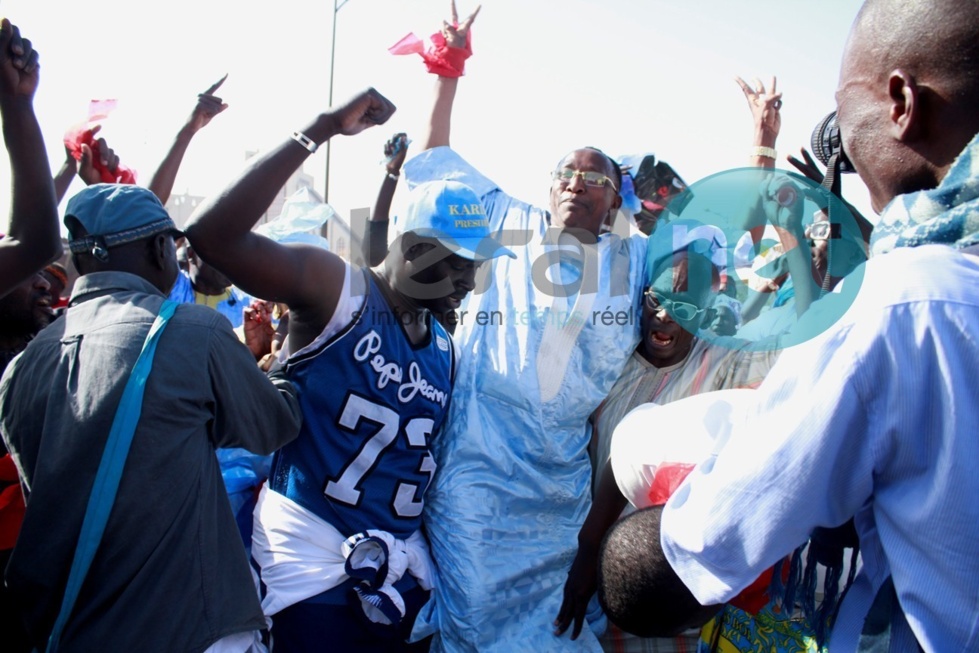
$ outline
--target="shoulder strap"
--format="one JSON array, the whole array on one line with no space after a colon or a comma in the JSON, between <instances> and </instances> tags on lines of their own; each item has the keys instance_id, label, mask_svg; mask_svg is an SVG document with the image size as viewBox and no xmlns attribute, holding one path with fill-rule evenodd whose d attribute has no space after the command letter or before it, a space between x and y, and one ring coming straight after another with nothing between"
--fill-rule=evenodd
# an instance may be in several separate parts
<instances>
[{"instance_id":1,"label":"shoulder strap","mask_svg":"<svg viewBox=\"0 0 979 653\"><path fill-rule=\"evenodd\" d=\"M52 653L58 649L60 637L72 610L102 537L113 506L125 463L141 413L142 401L147 379L152 368L155 351L161 334L175 311L177 304L169 300L165 300L146 338L126 384L109 433L88 502L60 610L48 641L46 653Z\"/></svg>"}]
</instances>

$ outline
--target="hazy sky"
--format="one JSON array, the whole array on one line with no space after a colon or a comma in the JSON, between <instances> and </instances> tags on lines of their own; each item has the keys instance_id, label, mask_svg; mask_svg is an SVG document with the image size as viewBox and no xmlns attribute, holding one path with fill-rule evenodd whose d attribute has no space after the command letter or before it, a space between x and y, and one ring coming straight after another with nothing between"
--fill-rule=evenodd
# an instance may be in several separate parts
<instances>
[{"instance_id":1,"label":"hazy sky","mask_svg":"<svg viewBox=\"0 0 979 653\"><path fill-rule=\"evenodd\" d=\"M732 76L769 78L775 74L784 96L780 157L807 144L814 124L834 107L833 98L844 40L860 4L857 0L594 0L485 0L472 34L474 51L457 99L453 136L455 148L511 194L538 204L546 204L550 169L569 150L589 144L614 154L654 151L691 183L711 173L746 164L751 132L750 111ZM173 191L207 195L218 191L242 169L245 151L271 148L327 107L333 1L293 0L262 3L238 0L173 0L157 3L111 0L100 2L0 0L0 13L19 25L41 54L42 79L35 101L53 170L64 159L61 137L69 126L85 118L90 98L115 98L120 104L101 132L127 165L137 170L141 183L146 183L201 92L226 72L230 75L219 93L229 105L192 143ZM330 201L340 213L370 205L383 175L379 162L384 141L397 130L419 139L432 96L433 80L417 57L393 57L386 50L409 31L428 36L450 12L444 0L349 0L338 13L334 99L337 104L363 87L374 86L400 108L389 123L352 138L338 137L332 144ZM856 205L871 215L862 182L849 174L843 190ZM305 164L322 193L325 157L322 149ZM7 219L9 174L5 157L0 167L0 213ZM466 15L477 3L459 0L459 15Z\"/></svg>"}]
</instances>

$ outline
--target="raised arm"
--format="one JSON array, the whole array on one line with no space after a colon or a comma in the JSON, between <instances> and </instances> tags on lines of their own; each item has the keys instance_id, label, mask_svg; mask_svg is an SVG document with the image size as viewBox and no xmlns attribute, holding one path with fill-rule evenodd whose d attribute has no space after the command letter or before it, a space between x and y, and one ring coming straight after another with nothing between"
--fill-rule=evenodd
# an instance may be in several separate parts
<instances>
[{"instance_id":1,"label":"raised arm","mask_svg":"<svg viewBox=\"0 0 979 653\"><path fill-rule=\"evenodd\" d=\"M321 114L301 131L258 160L235 182L200 208L184 230L195 250L206 262L225 273L233 283L253 296L286 303L294 313L291 329L298 322L324 325L332 315L342 288L345 263L337 256L317 247L296 245L282 245L251 231L252 227L272 203L282 186L317 147L337 134L352 135L372 126L385 123L395 110L394 105L374 89L367 89L344 105Z\"/></svg>"},{"instance_id":2,"label":"raised arm","mask_svg":"<svg viewBox=\"0 0 979 653\"><path fill-rule=\"evenodd\" d=\"M93 148L82 142L79 147L81 151L81 159L76 161L69 147L65 147L66 157L62 167L53 178L56 200L59 204L66 194L76 174L81 178L86 185L90 185L103 182L101 173L95 166ZM109 145L104 138L100 138L95 142L101 164L111 175L115 176L121 159ZM101 130L101 125L97 125L90 131L93 136Z\"/></svg>"},{"instance_id":3,"label":"raised arm","mask_svg":"<svg viewBox=\"0 0 979 653\"><path fill-rule=\"evenodd\" d=\"M54 175L53 180L56 201L60 203L66 194L78 170L78 163L71 154L70 150L66 147L65 149L66 155L64 162L58 172Z\"/></svg>"},{"instance_id":4,"label":"raised arm","mask_svg":"<svg viewBox=\"0 0 979 653\"><path fill-rule=\"evenodd\" d=\"M198 100L186 123L178 132L171 147L151 179L148 188L157 196L161 203L165 204L169 198L182 160L191 141L198 131L207 125L213 117L225 110L229 106L214 94L227 78L227 74L198 96Z\"/></svg>"},{"instance_id":5,"label":"raised arm","mask_svg":"<svg viewBox=\"0 0 979 653\"><path fill-rule=\"evenodd\" d=\"M768 219L775 227L782 245L785 259L784 265L795 284L797 314L800 315L806 311L814 298L810 259L801 224L801 193L797 194L799 201L797 206L780 205L775 199L778 189L792 182L787 178L771 181L765 199ZM782 94L777 91L777 79L773 76L767 90L764 83L755 78L751 86L739 77L734 78L747 100L753 119L752 148L749 153L750 166L771 169L775 167L777 153L775 148L781 125L780 110L782 103ZM764 295L755 295L746 307L743 316L747 322L756 315L765 299ZM758 221L751 231L756 243L764 230L764 222Z\"/></svg>"},{"instance_id":6,"label":"raised arm","mask_svg":"<svg viewBox=\"0 0 979 653\"><path fill-rule=\"evenodd\" d=\"M781 243L787 269L795 290L795 304L797 317L803 315L818 296L818 287L813 277L812 263L808 242L804 235L802 223L802 213L804 202L802 188L785 175L774 175L762 193L768 220L773 225Z\"/></svg>"},{"instance_id":7,"label":"raised arm","mask_svg":"<svg viewBox=\"0 0 979 653\"><path fill-rule=\"evenodd\" d=\"M400 172L406 156L409 142L406 133L398 133L386 142L384 149L386 171L367 225L367 237L363 240L364 257L370 267L375 267L383 261L388 251L388 233L390 209Z\"/></svg>"},{"instance_id":8,"label":"raised arm","mask_svg":"<svg viewBox=\"0 0 979 653\"><path fill-rule=\"evenodd\" d=\"M449 77L438 75L436 83L435 98L430 116L427 132L423 140L423 149L429 149L440 146L448 146L450 142L451 120L454 101L458 85L458 77ZM441 33L449 48L461 49L467 46L470 28L481 8L479 5L460 25L454 0L452 0L451 9L452 24L443 20Z\"/></svg>"},{"instance_id":9,"label":"raised arm","mask_svg":"<svg viewBox=\"0 0 979 653\"><path fill-rule=\"evenodd\" d=\"M0 24L0 115L3 125L3 136L10 160L12 183L11 209L6 237L0 240L0 297L61 255L62 250L56 200L45 146L32 103L39 79L38 55L28 39L22 39L17 27L4 18Z\"/></svg>"},{"instance_id":10,"label":"raised arm","mask_svg":"<svg viewBox=\"0 0 979 653\"><path fill-rule=\"evenodd\" d=\"M755 79L750 87L741 77L735 77L735 80L742 90L748 103L753 119L752 147L749 153L749 164L754 167L774 168L776 160L775 148L781 125L780 110L782 103L782 94L776 91L777 78L773 76L768 91L760 80Z\"/></svg>"}]
</instances>

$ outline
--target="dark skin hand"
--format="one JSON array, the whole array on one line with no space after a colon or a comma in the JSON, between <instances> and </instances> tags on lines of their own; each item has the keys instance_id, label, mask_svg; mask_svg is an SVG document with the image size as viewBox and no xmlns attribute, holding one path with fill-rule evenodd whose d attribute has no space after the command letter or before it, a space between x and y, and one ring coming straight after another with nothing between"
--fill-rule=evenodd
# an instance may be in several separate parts
<instances>
[{"instance_id":1,"label":"dark skin hand","mask_svg":"<svg viewBox=\"0 0 979 653\"><path fill-rule=\"evenodd\" d=\"M422 139L422 149L429 149L440 146L448 146L450 142L451 121L454 99L459 79L452 77L443 77L439 76L437 81L435 102L432 108L428 126L428 132ZM443 20L441 32L448 46L454 48L464 48L467 41L467 35L480 9L478 6L460 25L454 0L451 4L451 12L452 24Z\"/></svg>"},{"instance_id":2,"label":"dark skin hand","mask_svg":"<svg viewBox=\"0 0 979 653\"><path fill-rule=\"evenodd\" d=\"M61 201L66 193L76 173L86 185L90 185L103 182L100 173L93 165L93 149L86 144L81 144L81 161L76 161L68 147L64 148L66 155L64 164L54 179L54 183L57 200ZM96 142L101 162L110 173L115 174L120 161L119 157L103 138L99 138ZM93 136L101 130L101 125L97 125L90 130Z\"/></svg>"},{"instance_id":3,"label":"dark skin hand","mask_svg":"<svg viewBox=\"0 0 979 653\"><path fill-rule=\"evenodd\" d=\"M792 155L787 155L787 161L808 178L812 180L817 184L821 184L824 178L824 174L810 154L805 148L799 148L804 160L800 160Z\"/></svg>"},{"instance_id":4,"label":"dark skin hand","mask_svg":"<svg viewBox=\"0 0 979 653\"><path fill-rule=\"evenodd\" d=\"M383 150L385 158L385 166L388 174L399 175L407 153L407 149L409 142L406 134L402 132L395 135L386 142Z\"/></svg>"},{"instance_id":5,"label":"dark skin hand","mask_svg":"<svg viewBox=\"0 0 979 653\"><path fill-rule=\"evenodd\" d=\"M202 93L198 94L198 102L192 113L188 123L195 132L198 131L209 123L213 117L227 109L228 105L220 98L213 95L221 86L227 78L227 73L222 78Z\"/></svg>"},{"instance_id":6,"label":"dark skin hand","mask_svg":"<svg viewBox=\"0 0 979 653\"><path fill-rule=\"evenodd\" d=\"M272 344L275 331L272 322L272 311L275 303L257 300L243 310L243 325L244 341L257 361L267 354L272 353Z\"/></svg>"},{"instance_id":7,"label":"dark skin hand","mask_svg":"<svg viewBox=\"0 0 979 653\"><path fill-rule=\"evenodd\" d=\"M735 77L736 82L742 90L751 110L755 127L754 140L755 145L773 147L780 131L781 124L780 111L782 100L782 94L776 91L777 79L773 76L767 89L760 80L754 78L752 86L739 77Z\"/></svg>"},{"instance_id":8,"label":"dark skin hand","mask_svg":"<svg viewBox=\"0 0 979 653\"><path fill-rule=\"evenodd\" d=\"M148 187L164 204L168 201L179 169L189 144L198 131L207 126L214 117L228 108L228 104L224 103L221 98L215 96L214 92L218 90L227 78L227 74L197 96L197 101L185 124L178 132L170 149L154 173Z\"/></svg>"},{"instance_id":9,"label":"dark skin hand","mask_svg":"<svg viewBox=\"0 0 979 653\"><path fill-rule=\"evenodd\" d=\"M449 47L460 48L465 48L468 32L473 22L481 9L481 4L460 24L457 11L454 0L451 1L451 24L443 20L442 33Z\"/></svg>"},{"instance_id":10,"label":"dark skin hand","mask_svg":"<svg viewBox=\"0 0 979 653\"><path fill-rule=\"evenodd\" d=\"M612 472L611 465L608 461L599 473L595 498L578 536L578 551L570 569L564 588L563 601L557 617L553 623L555 635L560 636L573 624L571 639L576 640L583 627L589 602L598 589L598 565L601 542L608 531L617 520L628 502L619 490Z\"/></svg>"},{"instance_id":11,"label":"dark skin hand","mask_svg":"<svg viewBox=\"0 0 979 653\"><path fill-rule=\"evenodd\" d=\"M4 18L0 31L2 35L0 43L5 47L0 50L0 63L4 64L0 69L0 81L3 85L6 94L32 99L38 85L39 56L29 39L22 38L18 27Z\"/></svg>"},{"instance_id":12,"label":"dark skin hand","mask_svg":"<svg viewBox=\"0 0 979 653\"><path fill-rule=\"evenodd\" d=\"M101 175L93 165L93 150L86 144L81 145L82 156L78 165L78 176L88 185L102 182ZM121 159L109 145L104 138L100 138L96 141L101 164L111 173L115 173ZM93 135L101 129L101 124L92 129Z\"/></svg>"},{"instance_id":13,"label":"dark skin hand","mask_svg":"<svg viewBox=\"0 0 979 653\"><path fill-rule=\"evenodd\" d=\"M405 133L397 133L385 143L383 151L385 159L385 168L387 172L382 182L370 219L364 253L368 266L374 267L380 264L387 255L388 251L388 225L390 209L401 168L405 160L409 141Z\"/></svg>"},{"instance_id":14,"label":"dark skin hand","mask_svg":"<svg viewBox=\"0 0 979 653\"><path fill-rule=\"evenodd\" d=\"M825 177L824 173L807 149L800 147L800 152L803 158L803 161L791 155L787 155L787 161L808 178L818 184L822 184ZM861 229L865 234L865 238L869 238L869 234L872 229L872 225L855 207L840 196L839 198L847 209L853 215Z\"/></svg>"}]
</instances>

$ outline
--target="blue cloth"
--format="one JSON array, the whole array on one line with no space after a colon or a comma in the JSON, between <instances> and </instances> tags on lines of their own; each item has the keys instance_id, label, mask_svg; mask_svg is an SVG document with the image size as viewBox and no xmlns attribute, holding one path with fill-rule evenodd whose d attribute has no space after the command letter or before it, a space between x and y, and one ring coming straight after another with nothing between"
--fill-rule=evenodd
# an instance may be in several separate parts
<instances>
[{"instance_id":1,"label":"blue cloth","mask_svg":"<svg viewBox=\"0 0 979 653\"><path fill-rule=\"evenodd\" d=\"M413 347L374 279L366 272L353 272L369 276L369 290L365 302L352 323L331 338L290 356L286 367L289 378L298 388L304 421L298 438L275 454L268 486L334 526L345 537L371 529L384 530L403 540L420 528L425 493L436 467L429 448L442 425L451 394L454 359L448 333L429 315L429 341Z\"/></svg>"},{"instance_id":2,"label":"blue cloth","mask_svg":"<svg viewBox=\"0 0 979 653\"><path fill-rule=\"evenodd\" d=\"M594 249L597 258L580 272L572 256L557 256L562 245L543 242L549 221L546 212L508 196L449 148L436 148L411 159L404 168L410 185L434 179L453 179L469 185L481 198L492 229L517 256L484 263L476 289L460 311L456 337L460 360L448 422L434 450L439 468L426 500L425 524L441 579L414 635L440 630L432 650L469 651L601 651L594 632L586 627L577 641L554 637L552 624L560 608L565 579L577 547L577 534L590 506L590 473L587 418L608 393L638 342L639 321L636 312L643 284L646 247L644 236L603 235ZM566 301L552 296L543 272L550 260L549 279L568 284ZM605 628L594 603L593 627L600 632ZM570 314L577 300L579 315ZM580 288L574 282L585 276Z\"/></svg>"},{"instance_id":3,"label":"blue cloth","mask_svg":"<svg viewBox=\"0 0 979 653\"><path fill-rule=\"evenodd\" d=\"M409 231L424 237L437 238L456 255L472 260L483 260L505 255L514 258L513 254L493 241L489 236L489 226L479 199L468 186L452 181L433 181L413 187L404 219L403 231Z\"/></svg>"},{"instance_id":4,"label":"blue cloth","mask_svg":"<svg viewBox=\"0 0 979 653\"><path fill-rule=\"evenodd\" d=\"M886 206L873 230L871 238L871 253L878 256L896 247L911 247L928 243L941 243L963 248L979 243L979 134L977 134L953 163L940 184L936 188L904 194L895 198Z\"/></svg>"},{"instance_id":5,"label":"blue cloth","mask_svg":"<svg viewBox=\"0 0 979 653\"><path fill-rule=\"evenodd\" d=\"M257 455L243 448L218 448L216 454L226 491L245 549L250 550L253 526L253 513L257 498L257 491L262 482L268 478L273 455Z\"/></svg>"},{"instance_id":6,"label":"blue cloth","mask_svg":"<svg viewBox=\"0 0 979 653\"><path fill-rule=\"evenodd\" d=\"M95 246L114 247L157 234L176 230L176 226L159 200L150 190L131 184L95 184L88 186L70 199L65 211L65 223L69 228L69 244L72 252L89 252ZM79 237L73 234L69 218L75 218L84 228L87 236Z\"/></svg>"},{"instance_id":7,"label":"blue cloth","mask_svg":"<svg viewBox=\"0 0 979 653\"><path fill-rule=\"evenodd\" d=\"M350 580L338 587L284 609L274 615L272 631L275 653L302 653L327 650L355 653L428 653L428 641L408 645L405 641L408 633L392 627L382 629L376 624L368 620L360 609L350 604L349 595L356 581ZM402 591L408 614L417 613L429 594L416 585L411 587L412 578L406 577L403 581L406 586L412 588Z\"/></svg>"},{"instance_id":8,"label":"blue cloth","mask_svg":"<svg viewBox=\"0 0 979 653\"><path fill-rule=\"evenodd\" d=\"M217 304L216 310L228 319L234 329L243 326L243 310L251 304L253 298L232 285L229 297ZM173 287L168 297L172 301L179 303L195 303L195 292L187 273L181 270Z\"/></svg>"}]
</instances>

